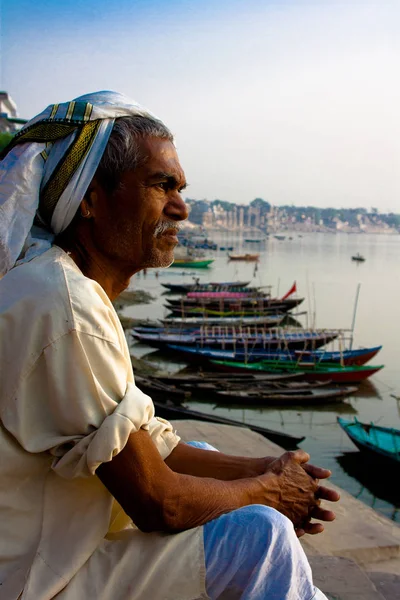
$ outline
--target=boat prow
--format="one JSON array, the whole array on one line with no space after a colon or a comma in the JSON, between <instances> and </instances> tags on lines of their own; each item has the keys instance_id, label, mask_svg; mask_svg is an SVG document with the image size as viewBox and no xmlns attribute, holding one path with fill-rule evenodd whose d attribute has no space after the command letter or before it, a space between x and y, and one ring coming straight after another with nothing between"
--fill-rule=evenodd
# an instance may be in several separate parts
<instances>
[{"instance_id":1,"label":"boat prow","mask_svg":"<svg viewBox=\"0 0 400 600\"><path fill-rule=\"evenodd\" d=\"M378 426L372 423L370 424L359 422L356 417L351 421L337 416L337 422L356 446L362 451L367 453L376 459L383 460L399 467L400 467L400 430L386 427Z\"/></svg>"}]
</instances>

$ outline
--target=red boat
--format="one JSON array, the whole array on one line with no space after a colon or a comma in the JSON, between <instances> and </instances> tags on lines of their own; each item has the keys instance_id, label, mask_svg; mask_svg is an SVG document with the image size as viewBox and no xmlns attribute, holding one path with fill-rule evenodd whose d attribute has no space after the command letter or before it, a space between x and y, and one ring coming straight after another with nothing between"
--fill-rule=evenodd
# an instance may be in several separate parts
<instances>
[{"instance_id":1,"label":"red boat","mask_svg":"<svg viewBox=\"0 0 400 600\"><path fill-rule=\"evenodd\" d=\"M341 366L336 364L326 363L320 363L316 364L304 362L269 360L265 360L253 363L247 363L223 360L224 361L212 360L210 362L219 370L231 372L235 372L254 371L266 373L291 373L302 372L302 380L311 382L314 381L329 381L335 384L348 383L359 383L368 378L384 367L383 365L375 366Z\"/></svg>"}]
</instances>

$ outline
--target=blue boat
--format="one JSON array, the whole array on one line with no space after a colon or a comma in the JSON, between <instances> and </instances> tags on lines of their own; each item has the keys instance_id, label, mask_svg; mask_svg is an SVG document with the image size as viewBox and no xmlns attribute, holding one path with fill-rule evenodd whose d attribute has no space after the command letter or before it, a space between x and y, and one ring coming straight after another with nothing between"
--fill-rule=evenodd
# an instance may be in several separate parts
<instances>
[{"instance_id":1,"label":"blue boat","mask_svg":"<svg viewBox=\"0 0 400 600\"><path fill-rule=\"evenodd\" d=\"M249 348L262 348L271 350L296 350L317 349L339 337L339 332L332 330L304 330L293 332L288 332L284 329L278 329L268 332L260 328L256 331L246 327L243 331L230 327L196 327L197 332L187 333L187 326L183 324L182 329L185 333L168 333L168 328L164 328L163 332L155 331L140 334L136 329L132 329L132 334L135 339L148 345L160 348L164 348L169 344L189 346L195 348L209 347L235 350Z\"/></svg>"},{"instance_id":2,"label":"blue boat","mask_svg":"<svg viewBox=\"0 0 400 600\"><path fill-rule=\"evenodd\" d=\"M307 363L333 363L344 364L342 366L363 365L374 357L381 348L381 346L371 348L367 348L352 350L345 350L341 352L319 351L284 350L272 351L267 348L255 348L243 347L230 350L215 348L209 346L197 347L189 347L181 345L168 344L169 348L178 352L191 354L205 359L232 360L240 362L256 362L263 360L296 361L302 364Z\"/></svg>"},{"instance_id":3,"label":"blue boat","mask_svg":"<svg viewBox=\"0 0 400 600\"><path fill-rule=\"evenodd\" d=\"M356 417L351 421L337 416L337 421L341 427L357 447L362 451L367 453L376 459L400 466L400 430L394 428L390 428L359 422Z\"/></svg>"}]
</instances>

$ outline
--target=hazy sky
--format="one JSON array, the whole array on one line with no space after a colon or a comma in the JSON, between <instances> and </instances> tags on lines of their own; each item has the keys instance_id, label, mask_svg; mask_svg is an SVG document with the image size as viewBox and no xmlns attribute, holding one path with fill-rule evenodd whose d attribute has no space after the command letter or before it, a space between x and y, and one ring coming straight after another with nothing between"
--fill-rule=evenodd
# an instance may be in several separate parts
<instances>
[{"instance_id":1,"label":"hazy sky","mask_svg":"<svg viewBox=\"0 0 400 600\"><path fill-rule=\"evenodd\" d=\"M108 88L125 93L154 111L174 131L179 154L190 185L186 196L247 203L259 195L274 204L291 203L341 207L362 206L400 213L400 1L336 0L196 0L141 1L125 0L1 0L1 88L7 90L16 101L21 117L32 117L50 103L68 100L87 92Z\"/></svg>"}]
</instances>

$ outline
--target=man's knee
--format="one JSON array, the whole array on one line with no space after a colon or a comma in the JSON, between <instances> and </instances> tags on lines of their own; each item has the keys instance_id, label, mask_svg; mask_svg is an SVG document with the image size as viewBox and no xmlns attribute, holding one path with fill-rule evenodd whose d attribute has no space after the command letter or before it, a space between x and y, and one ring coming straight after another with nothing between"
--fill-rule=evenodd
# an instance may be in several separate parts
<instances>
[{"instance_id":1,"label":"man's knee","mask_svg":"<svg viewBox=\"0 0 400 600\"><path fill-rule=\"evenodd\" d=\"M255 552L254 559L259 551L263 554L267 548L278 546L287 550L297 544L297 539L292 522L275 509L261 505L250 505L223 515L217 520L205 525L204 529L205 541L212 545L216 544L221 548L225 546L227 552L232 544L241 548L242 553Z\"/></svg>"},{"instance_id":2,"label":"man's knee","mask_svg":"<svg viewBox=\"0 0 400 600\"><path fill-rule=\"evenodd\" d=\"M262 505L250 505L237 510L232 514L236 513L235 518L241 523L249 529L256 531L254 532L261 531L264 533L270 532L271 535L279 535L290 536L295 535L292 522L282 514L276 510L270 507Z\"/></svg>"}]
</instances>

